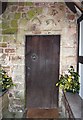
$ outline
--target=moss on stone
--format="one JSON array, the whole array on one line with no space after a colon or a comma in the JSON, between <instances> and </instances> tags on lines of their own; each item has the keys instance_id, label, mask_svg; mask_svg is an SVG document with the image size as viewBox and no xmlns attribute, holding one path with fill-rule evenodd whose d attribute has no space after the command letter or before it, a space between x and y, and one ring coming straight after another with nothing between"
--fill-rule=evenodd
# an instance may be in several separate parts
<instances>
[{"instance_id":1,"label":"moss on stone","mask_svg":"<svg viewBox=\"0 0 83 120\"><path fill-rule=\"evenodd\" d=\"M9 36L3 36L3 42L7 42L9 40L8 37Z\"/></svg>"},{"instance_id":2,"label":"moss on stone","mask_svg":"<svg viewBox=\"0 0 83 120\"><path fill-rule=\"evenodd\" d=\"M7 22L2 21L2 29L6 29L10 27L9 26Z\"/></svg>"},{"instance_id":3,"label":"moss on stone","mask_svg":"<svg viewBox=\"0 0 83 120\"><path fill-rule=\"evenodd\" d=\"M29 6L33 6L33 2L25 2L24 5Z\"/></svg>"},{"instance_id":4,"label":"moss on stone","mask_svg":"<svg viewBox=\"0 0 83 120\"><path fill-rule=\"evenodd\" d=\"M2 28L2 23L0 23L0 28Z\"/></svg>"},{"instance_id":5,"label":"moss on stone","mask_svg":"<svg viewBox=\"0 0 83 120\"><path fill-rule=\"evenodd\" d=\"M29 10L27 13L30 20L31 19L37 14L35 10L36 9L31 9L33 10Z\"/></svg>"},{"instance_id":6,"label":"moss on stone","mask_svg":"<svg viewBox=\"0 0 83 120\"><path fill-rule=\"evenodd\" d=\"M1 43L3 39L1 35L0 37L0 41Z\"/></svg>"},{"instance_id":7,"label":"moss on stone","mask_svg":"<svg viewBox=\"0 0 83 120\"><path fill-rule=\"evenodd\" d=\"M7 43L0 43L0 47L7 47Z\"/></svg>"},{"instance_id":8,"label":"moss on stone","mask_svg":"<svg viewBox=\"0 0 83 120\"><path fill-rule=\"evenodd\" d=\"M27 24L28 20L26 18L22 18L20 21L21 26L25 27Z\"/></svg>"},{"instance_id":9,"label":"moss on stone","mask_svg":"<svg viewBox=\"0 0 83 120\"><path fill-rule=\"evenodd\" d=\"M16 28L9 28L5 30L2 30L2 34L12 34L16 33L18 29Z\"/></svg>"},{"instance_id":10,"label":"moss on stone","mask_svg":"<svg viewBox=\"0 0 83 120\"><path fill-rule=\"evenodd\" d=\"M36 10L35 10L38 14L42 13L42 10L44 9L40 8L36 8Z\"/></svg>"},{"instance_id":11,"label":"moss on stone","mask_svg":"<svg viewBox=\"0 0 83 120\"><path fill-rule=\"evenodd\" d=\"M15 19L19 19L21 15L21 13L15 13L14 17Z\"/></svg>"},{"instance_id":12,"label":"moss on stone","mask_svg":"<svg viewBox=\"0 0 83 120\"><path fill-rule=\"evenodd\" d=\"M30 9L27 13L30 20L31 19L36 15L42 13L42 8L41 7L39 8L35 8L31 10Z\"/></svg>"},{"instance_id":13,"label":"moss on stone","mask_svg":"<svg viewBox=\"0 0 83 120\"><path fill-rule=\"evenodd\" d=\"M15 27L13 28L18 27L17 20L12 20L11 23L11 27Z\"/></svg>"}]
</instances>

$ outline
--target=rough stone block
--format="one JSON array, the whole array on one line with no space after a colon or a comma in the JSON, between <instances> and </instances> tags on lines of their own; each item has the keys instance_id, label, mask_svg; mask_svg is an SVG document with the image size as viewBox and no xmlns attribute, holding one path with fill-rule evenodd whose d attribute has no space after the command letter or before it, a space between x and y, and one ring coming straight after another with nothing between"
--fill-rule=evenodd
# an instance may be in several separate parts
<instances>
[{"instance_id":1,"label":"rough stone block","mask_svg":"<svg viewBox=\"0 0 83 120\"><path fill-rule=\"evenodd\" d=\"M24 55L25 50L23 46L22 48L21 46L17 48L16 51L17 55Z\"/></svg>"},{"instance_id":2,"label":"rough stone block","mask_svg":"<svg viewBox=\"0 0 83 120\"><path fill-rule=\"evenodd\" d=\"M20 11L19 13L15 13L14 17L15 19L19 19L21 15Z\"/></svg>"},{"instance_id":3,"label":"rough stone block","mask_svg":"<svg viewBox=\"0 0 83 120\"><path fill-rule=\"evenodd\" d=\"M62 52L63 56L67 57L68 56L75 56L76 54L76 48L71 47L67 48L69 47L64 47L63 49L62 47Z\"/></svg>"},{"instance_id":4,"label":"rough stone block","mask_svg":"<svg viewBox=\"0 0 83 120\"><path fill-rule=\"evenodd\" d=\"M67 18L69 20L75 20L75 15L68 15Z\"/></svg>"},{"instance_id":5,"label":"rough stone block","mask_svg":"<svg viewBox=\"0 0 83 120\"><path fill-rule=\"evenodd\" d=\"M0 23L0 29L2 29L2 23Z\"/></svg>"},{"instance_id":6,"label":"rough stone block","mask_svg":"<svg viewBox=\"0 0 83 120\"><path fill-rule=\"evenodd\" d=\"M27 6L33 6L33 2L25 2L24 5Z\"/></svg>"},{"instance_id":7,"label":"rough stone block","mask_svg":"<svg viewBox=\"0 0 83 120\"><path fill-rule=\"evenodd\" d=\"M3 42L7 42L9 39L9 37L7 36L3 36Z\"/></svg>"},{"instance_id":8,"label":"rough stone block","mask_svg":"<svg viewBox=\"0 0 83 120\"><path fill-rule=\"evenodd\" d=\"M0 48L0 53L3 53L3 49Z\"/></svg>"},{"instance_id":9,"label":"rough stone block","mask_svg":"<svg viewBox=\"0 0 83 120\"><path fill-rule=\"evenodd\" d=\"M7 43L0 43L0 47L7 47Z\"/></svg>"},{"instance_id":10,"label":"rough stone block","mask_svg":"<svg viewBox=\"0 0 83 120\"><path fill-rule=\"evenodd\" d=\"M4 37L0 36L0 42L2 42L3 38Z\"/></svg>"},{"instance_id":11,"label":"rough stone block","mask_svg":"<svg viewBox=\"0 0 83 120\"><path fill-rule=\"evenodd\" d=\"M14 64L19 64L17 65L22 64L24 64L24 57L20 55L15 56L17 55L12 56L14 55L12 55L11 54L10 59L13 65Z\"/></svg>"},{"instance_id":12,"label":"rough stone block","mask_svg":"<svg viewBox=\"0 0 83 120\"><path fill-rule=\"evenodd\" d=\"M20 6L17 11L19 12L21 12L19 11L24 12L24 7L22 6Z\"/></svg>"},{"instance_id":13,"label":"rough stone block","mask_svg":"<svg viewBox=\"0 0 83 120\"><path fill-rule=\"evenodd\" d=\"M15 34L17 31L18 30L17 27L15 28L7 28L6 30L2 30L2 34Z\"/></svg>"},{"instance_id":14,"label":"rough stone block","mask_svg":"<svg viewBox=\"0 0 83 120\"><path fill-rule=\"evenodd\" d=\"M2 29L6 29L10 27L9 26L7 22L7 19L6 22L2 21Z\"/></svg>"},{"instance_id":15,"label":"rough stone block","mask_svg":"<svg viewBox=\"0 0 83 120\"><path fill-rule=\"evenodd\" d=\"M13 49L7 48L9 49L5 49L5 53L14 53L15 51L15 49Z\"/></svg>"},{"instance_id":16,"label":"rough stone block","mask_svg":"<svg viewBox=\"0 0 83 120\"><path fill-rule=\"evenodd\" d=\"M5 65L7 66L2 66L3 69L8 73L10 70L10 66Z\"/></svg>"},{"instance_id":17,"label":"rough stone block","mask_svg":"<svg viewBox=\"0 0 83 120\"><path fill-rule=\"evenodd\" d=\"M13 5L15 6L13 6L12 4L11 11L13 12L17 10L18 6Z\"/></svg>"},{"instance_id":18,"label":"rough stone block","mask_svg":"<svg viewBox=\"0 0 83 120\"><path fill-rule=\"evenodd\" d=\"M17 20L12 20L11 23L11 27L15 27L14 28L18 27Z\"/></svg>"}]
</instances>

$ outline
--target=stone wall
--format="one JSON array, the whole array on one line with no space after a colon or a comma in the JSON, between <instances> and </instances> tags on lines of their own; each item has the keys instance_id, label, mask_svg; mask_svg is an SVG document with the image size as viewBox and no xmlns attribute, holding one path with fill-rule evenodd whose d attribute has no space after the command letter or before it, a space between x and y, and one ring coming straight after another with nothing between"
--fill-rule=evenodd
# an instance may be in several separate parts
<instances>
[{"instance_id":1,"label":"stone wall","mask_svg":"<svg viewBox=\"0 0 83 120\"><path fill-rule=\"evenodd\" d=\"M3 112L4 111L7 109L8 109L9 102L8 97L7 93L8 95L7 91L6 93L1 96L0 94L0 120L1 120L1 119L3 115L2 116Z\"/></svg>"},{"instance_id":2,"label":"stone wall","mask_svg":"<svg viewBox=\"0 0 83 120\"><path fill-rule=\"evenodd\" d=\"M24 99L25 79L25 74L24 70L25 62L24 63L25 57L25 35L55 35L59 34L61 35L60 52L60 73L62 73L71 65L73 65L76 70L77 59L76 54L77 56L77 27L76 20L77 16L72 13L66 6L64 3L58 2L60 3L55 2L55 3L50 2L42 3L44 2L39 3L35 2L34 3L30 2L19 2L21 3L11 2L13 3L9 3L7 8L3 15L0 16L0 63L5 70L7 71L10 76L12 76L14 82L17 83L18 87L18 96L20 96L20 98Z\"/></svg>"}]
</instances>

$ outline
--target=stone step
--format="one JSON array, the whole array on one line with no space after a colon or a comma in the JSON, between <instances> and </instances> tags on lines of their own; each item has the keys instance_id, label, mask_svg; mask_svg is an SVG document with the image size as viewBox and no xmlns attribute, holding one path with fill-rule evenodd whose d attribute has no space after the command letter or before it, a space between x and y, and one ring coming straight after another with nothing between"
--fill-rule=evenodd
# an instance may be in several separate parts
<instances>
[{"instance_id":1,"label":"stone step","mask_svg":"<svg viewBox=\"0 0 83 120\"><path fill-rule=\"evenodd\" d=\"M26 116L26 118L59 118L59 113L58 108L50 109L40 109L36 108L38 109L34 108L30 109L32 108L28 109Z\"/></svg>"}]
</instances>

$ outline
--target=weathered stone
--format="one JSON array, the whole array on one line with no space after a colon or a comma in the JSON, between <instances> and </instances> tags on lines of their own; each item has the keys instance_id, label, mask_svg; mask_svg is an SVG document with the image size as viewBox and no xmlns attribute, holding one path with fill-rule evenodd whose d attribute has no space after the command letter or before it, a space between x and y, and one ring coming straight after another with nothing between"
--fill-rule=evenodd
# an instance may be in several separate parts
<instances>
[{"instance_id":1,"label":"weathered stone","mask_svg":"<svg viewBox=\"0 0 83 120\"><path fill-rule=\"evenodd\" d=\"M18 6L13 6L12 4L11 11L13 12L17 10Z\"/></svg>"},{"instance_id":2,"label":"weathered stone","mask_svg":"<svg viewBox=\"0 0 83 120\"><path fill-rule=\"evenodd\" d=\"M2 57L3 59L7 58L5 57L9 55L5 54L2 54L1 58Z\"/></svg>"},{"instance_id":3,"label":"weathered stone","mask_svg":"<svg viewBox=\"0 0 83 120\"><path fill-rule=\"evenodd\" d=\"M24 47L18 47L18 45L16 51L17 55L24 55Z\"/></svg>"},{"instance_id":4,"label":"weathered stone","mask_svg":"<svg viewBox=\"0 0 83 120\"><path fill-rule=\"evenodd\" d=\"M76 48L71 48L73 47L69 48L67 47L62 49L63 56L66 56L64 57L68 56L72 57L70 56L76 56ZM68 52L67 53L67 51L68 51Z\"/></svg>"},{"instance_id":5,"label":"weathered stone","mask_svg":"<svg viewBox=\"0 0 83 120\"><path fill-rule=\"evenodd\" d=\"M18 2L19 7L20 6L24 6L24 2Z\"/></svg>"},{"instance_id":6,"label":"weathered stone","mask_svg":"<svg viewBox=\"0 0 83 120\"><path fill-rule=\"evenodd\" d=\"M36 7L36 12L37 14L41 14L43 10L43 8L41 7L37 8Z\"/></svg>"},{"instance_id":7,"label":"weathered stone","mask_svg":"<svg viewBox=\"0 0 83 120\"><path fill-rule=\"evenodd\" d=\"M69 15L66 17L70 20L75 20L75 15Z\"/></svg>"},{"instance_id":8,"label":"weathered stone","mask_svg":"<svg viewBox=\"0 0 83 120\"><path fill-rule=\"evenodd\" d=\"M7 36L3 36L3 42L7 42L9 39L9 37Z\"/></svg>"},{"instance_id":9,"label":"weathered stone","mask_svg":"<svg viewBox=\"0 0 83 120\"><path fill-rule=\"evenodd\" d=\"M0 47L7 47L7 43L0 43Z\"/></svg>"},{"instance_id":10,"label":"weathered stone","mask_svg":"<svg viewBox=\"0 0 83 120\"><path fill-rule=\"evenodd\" d=\"M7 28L6 30L2 30L2 34L15 34L16 33L18 29L16 28Z\"/></svg>"},{"instance_id":11,"label":"weathered stone","mask_svg":"<svg viewBox=\"0 0 83 120\"><path fill-rule=\"evenodd\" d=\"M27 13L30 20L31 19L37 14L35 10L36 9L31 9L33 10L29 10Z\"/></svg>"},{"instance_id":12,"label":"weathered stone","mask_svg":"<svg viewBox=\"0 0 83 120\"><path fill-rule=\"evenodd\" d=\"M4 112L8 107L9 100L8 97L8 92L7 92L1 96L0 97L0 119L2 119Z\"/></svg>"},{"instance_id":13,"label":"weathered stone","mask_svg":"<svg viewBox=\"0 0 83 120\"><path fill-rule=\"evenodd\" d=\"M0 48L0 53L3 53L3 49Z\"/></svg>"},{"instance_id":14,"label":"weathered stone","mask_svg":"<svg viewBox=\"0 0 83 120\"><path fill-rule=\"evenodd\" d=\"M19 12L20 13L15 13L14 17L15 19L19 19L21 17L21 13Z\"/></svg>"},{"instance_id":15,"label":"weathered stone","mask_svg":"<svg viewBox=\"0 0 83 120\"><path fill-rule=\"evenodd\" d=\"M9 49L5 49L5 53L14 53L15 51L15 49L13 49L7 48Z\"/></svg>"},{"instance_id":16,"label":"weathered stone","mask_svg":"<svg viewBox=\"0 0 83 120\"><path fill-rule=\"evenodd\" d=\"M11 54L10 59L13 65L14 64L19 64L17 65L21 64L19 65L24 64L24 57L22 56L18 56L12 55Z\"/></svg>"},{"instance_id":17,"label":"weathered stone","mask_svg":"<svg viewBox=\"0 0 83 120\"><path fill-rule=\"evenodd\" d=\"M24 12L24 7L19 7L17 11L20 12Z\"/></svg>"},{"instance_id":18,"label":"weathered stone","mask_svg":"<svg viewBox=\"0 0 83 120\"><path fill-rule=\"evenodd\" d=\"M4 37L0 36L0 42L3 42L3 38Z\"/></svg>"},{"instance_id":19,"label":"weathered stone","mask_svg":"<svg viewBox=\"0 0 83 120\"><path fill-rule=\"evenodd\" d=\"M2 23L0 23L0 29L2 29Z\"/></svg>"},{"instance_id":20,"label":"weathered stone","mask_svg":"<svg viewBox=\"0 0 83 120\"><path fill-rule=\"evenodd\" d=\"M19 22L20 24L21 29L22 28L27 28L25 27L27 24L28 20L25 18L21 18Z\"/></svg>"},{"instance_id":21,"label":"weathered stone","mask_svg":"<svg viewBox=\"0 0 83 120\"><path fill-rule=\"evenodd\" d=\"M18 61L16 60L21 60L23 58L20 56L12 56L12 60L16 61L14 60Z\"/></svg>"},{"instance_id":22,"label":"weathered stone","mask_svg":"<svg viewBox=\"0 0 83 120\"><path fill-rule=\"evenodd\" d=\"M8 73L10 70L10 66L2 66L3 69Z\"/></svg>"},{"instance_id":23,"label":"weathered stone","mask_svg":"<svg viewBox=\"0 0 83 120\"><path fill-rule=\"evenodd\" d=\"M31 19L38 14L42 13L42 7L38 7L40 8L35 8L30 10L27 12L29 19Z\"/></svg>"},{"instance_id":24,"label":"weathered stone","mask_svg":"<svg viewBox=\"0 0 83 120\"><path fill-rule=\"evenodd\" d=\"M34 34L41 34L41 31L37 30L32 32Z\"/></svg>"},{"instance_id":25,"label":"weathered stone","mask_svg":"<svg viewBox=\"0 0 83 120\"><path fill-rule=\"evenodd\" d=\"M26 18L26 13L22 13L22 17L25 18Z\"/></svg>"},{"instance_id":26,"label":"weathered stone","mask_svg":"<svg viewBox=\"0 0 83 120\"><path fill-rule=\"evenodd\" d=\"M2 21L2 29L8 29L9 27L8 22L7 24L7 20L6 22Z\"/></svg>"},{"instance_id":27,"label":"weathered stone","mask_svg":"<svg viewBox=\"0 0 83 120\"><path fill-rule=\"evenodd\" d=\"M17 28L18 27L17 20L12 20L11 23L11 27Z\"/></svg>"},{"instance_id":28,"label":"weathered stone","mask_svg":"<svg viewBox=\"0 0 83 120\"><path fill-rule=\"evenodd\" d=\"M33 6L33 2L25 2L24 5L27 6Z\"/></svg>"}]
</instances>

